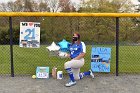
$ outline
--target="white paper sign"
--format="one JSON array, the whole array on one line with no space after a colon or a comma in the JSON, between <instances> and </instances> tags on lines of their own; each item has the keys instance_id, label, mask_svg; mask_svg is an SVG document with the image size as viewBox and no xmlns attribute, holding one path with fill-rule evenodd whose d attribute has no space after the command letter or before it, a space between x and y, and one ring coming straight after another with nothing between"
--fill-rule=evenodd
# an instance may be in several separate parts
<instances>
[{"instance_id":1,"label":"white paper sign","mask_svg":"<svg viewBox=\"0 0 140 93\"><path fill-rule=\"evenodd\" d=\"M40 46L40 23L38 22L20 22L20 38L19 45L20 47L33 48L39 48Z\"/></svg>"}]
</instances>

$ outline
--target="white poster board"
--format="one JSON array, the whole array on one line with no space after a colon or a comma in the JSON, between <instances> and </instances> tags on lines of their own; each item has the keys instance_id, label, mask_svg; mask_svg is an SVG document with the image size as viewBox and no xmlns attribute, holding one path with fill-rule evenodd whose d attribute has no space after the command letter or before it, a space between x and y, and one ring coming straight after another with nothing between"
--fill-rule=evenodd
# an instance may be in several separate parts
<instances>
[{"instance_id":1,"label":"white poster board","mask_svg":"<svg viewBox=\"0 0 140 93\"><path fill-rule=\"evenodd\" d=\"M19 45L20 47L33 48L39 48L40 46L40 23L38 22L20 22L20 38Z\"/></svg>"}]
</instances>

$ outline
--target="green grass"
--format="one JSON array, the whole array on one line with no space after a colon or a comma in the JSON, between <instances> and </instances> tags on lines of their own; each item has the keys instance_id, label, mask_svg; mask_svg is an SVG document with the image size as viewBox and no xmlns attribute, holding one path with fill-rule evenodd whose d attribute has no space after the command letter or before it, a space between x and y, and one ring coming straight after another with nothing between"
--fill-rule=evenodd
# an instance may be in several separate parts
<instances>
[{"instance_id":1,"label":"green grass","mask_svg":"<svg viewBox=\"0 0 140 93\"><path fill-rule=\"evenodd\" d=\"M67 58L66 59L62 59L57 57L49 56L48 52L46 51L46 47L47 46L43 45L39 48L31 48L33 49L25 48L20 48L19 46L15 45L13 47L13 52L14 52L13 56L14 66L14 70L15 74L35 74L35 70L37 66L49 66L51 72L52 67L55 66L59 69L57 70L63 70L65 74L65 72L63 66L66 61L71 60ZM139 73L140 71L140 46L120 46L119 49L119 72L135 73ZM0 65L1 71L0 69L0 74L10 74L10 49L9 45L1 45L0 48ZM85 71L89 69L90 69L91 51L92 46L88 45L87 47L87 51L85 59L85 63L84 67L81 68L81 71ZM115 46L107 46L103 45L106 47L110 47L112 48L111 57L111 73L115 73L115 72L116 66L115 68L116 62L116 51Z\"/></svg>"},{"instance_id":2,"label":"green grass","mask_svg":"<svg viewBox=\"0 0 140 93\"><path fill-rule=\"evenodd\" d=\"M139 73L140 71L140 61L139 63L140 59L140 46L122 46L120 47L119 62L120 65L119 66L119 71L122 72L135 73Z\"/></svg>"}]
</instances>

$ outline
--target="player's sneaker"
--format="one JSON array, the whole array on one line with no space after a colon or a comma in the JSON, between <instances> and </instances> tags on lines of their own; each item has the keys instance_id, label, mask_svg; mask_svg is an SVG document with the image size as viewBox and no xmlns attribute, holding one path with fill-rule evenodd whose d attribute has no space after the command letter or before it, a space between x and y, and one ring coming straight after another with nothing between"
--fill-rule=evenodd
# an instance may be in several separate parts
<instances>
[{"instance_id":1,"label":"player's sneaker","mask_svg":"<svg viewBox=\"0 0 140 93\"><path fill-rule=\"evenodd\" d=\"M76 84L76 81L72 82L74 81L71 81L65 84L66 87L70 87Z\"/></svg>"},{"instance_id":2,"label":"player's sneaker","mask_svg":"<svg viewBox=\"0 0 140 93\"><path fill-rule=\"evenodd\" d=\"M93 73L90 69L89 72L90 70L90 75L93 79L94 78L94 74Z\"/></svg>"}]
</instances>

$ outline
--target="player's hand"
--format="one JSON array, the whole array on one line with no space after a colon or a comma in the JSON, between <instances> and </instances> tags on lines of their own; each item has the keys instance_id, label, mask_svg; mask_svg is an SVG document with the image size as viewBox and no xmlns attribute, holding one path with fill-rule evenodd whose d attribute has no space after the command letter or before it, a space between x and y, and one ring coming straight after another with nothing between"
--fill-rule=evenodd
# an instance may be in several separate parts
<instances>
[{"instance_id":1,"label":"player's hand","mask_svg":"<svg viewBox=\"0 0 140 93\"><path fill-rule=\"evenodd\" d=\"M62 58L64 58L68 57L68 54L65 52L59 52L58 56Z\"/></svg>"}]
</instances>

